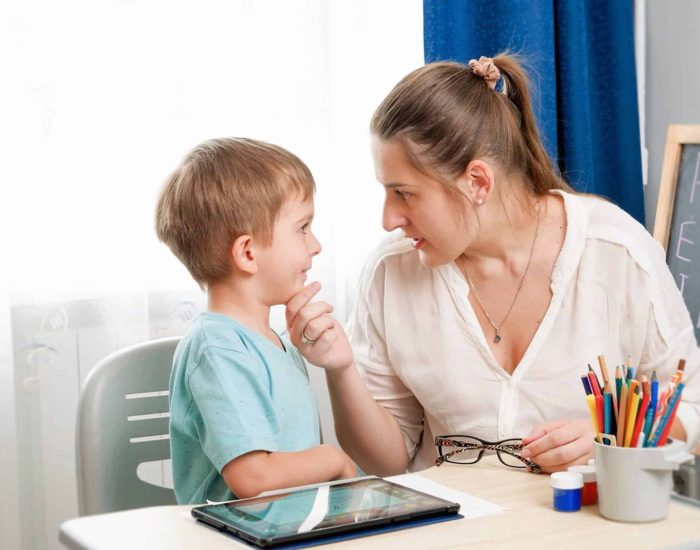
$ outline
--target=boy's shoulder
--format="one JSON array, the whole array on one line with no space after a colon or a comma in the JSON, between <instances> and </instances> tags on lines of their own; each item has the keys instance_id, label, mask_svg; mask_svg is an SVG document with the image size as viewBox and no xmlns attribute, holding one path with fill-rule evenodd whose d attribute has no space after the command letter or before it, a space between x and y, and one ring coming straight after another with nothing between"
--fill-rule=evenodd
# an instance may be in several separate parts
<instances>
[{"instance_id":1,"label":"boy's shoulder","mask_svg":"<svg viewBox=\"0 0 700 550\"><path fill-rule=\"evenodd\" d=\"M244 328L234 320L224 315L208 312L203 312L196 318L178 346L175 355L175 364L195 366L200 362L203 355L214 350L218 353L249 355L249 346L245 339Z\"/></svg>"}]
</instances>

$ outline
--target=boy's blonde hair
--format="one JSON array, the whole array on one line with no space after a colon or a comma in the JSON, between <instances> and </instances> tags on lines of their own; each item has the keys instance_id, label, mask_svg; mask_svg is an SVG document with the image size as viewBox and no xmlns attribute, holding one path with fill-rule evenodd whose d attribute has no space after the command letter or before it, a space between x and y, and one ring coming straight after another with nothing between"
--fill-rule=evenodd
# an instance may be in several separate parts
<instances>
[{"instance_id":1,"label":"boy's blonde hair","mask_svg":"<svg viewBox=\"0 0 700 550\"><path fill-rule=\"evenodd\" d=\"M263 142L244 138L222 138L209 140L195 147L169 177L163 186L157 204L155 220L157 237L168 246L202 288L229 275L231 271L230 248L235 239L244 234L252 234L268 245L272 240L274 224L285 201L296 192L304 200L311 200L316 187L311 172L301 160L283 148Z\"/></svg>"}]
</instances>

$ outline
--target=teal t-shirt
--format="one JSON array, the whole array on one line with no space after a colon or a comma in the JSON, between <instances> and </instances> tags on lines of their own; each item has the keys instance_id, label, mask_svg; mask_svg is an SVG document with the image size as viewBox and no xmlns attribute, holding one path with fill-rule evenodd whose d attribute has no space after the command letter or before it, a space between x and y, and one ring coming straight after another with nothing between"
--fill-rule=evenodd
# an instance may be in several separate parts
<instances>
[{"instance_id":1,"label":"teal t-shirt","mask_svg":"<svg viewBox=\"0 0 700 550\"><path fill-rule=\"evenodd\" d=\"M320 444L318 412L304 363L297 349L288 341L283 341L286 351L276 346L266 338L225 315L207 312L199 315L175 352L170 382L170 441L174 488L178 503L189 504L235 499L221 475L222 468L233 459L253 450L278 451L301 451Z\"/></svg>"}]
</instances>

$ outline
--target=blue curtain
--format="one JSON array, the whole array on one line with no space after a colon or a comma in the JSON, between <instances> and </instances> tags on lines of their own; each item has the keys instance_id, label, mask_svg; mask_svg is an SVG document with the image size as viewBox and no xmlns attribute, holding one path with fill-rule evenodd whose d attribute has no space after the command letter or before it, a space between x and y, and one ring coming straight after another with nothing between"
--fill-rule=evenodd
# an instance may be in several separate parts
<instances>
[{"instance_id":1,"label":"blue curtain","mask_svg":"<svg viewBox=\"0 0 700 550\"><path fill-rule=\"evenodd\" d=\"M533 105L545 146L566 180L579 191L598 194L611 200L644 224L644 211L633 28L633 0L424 0L424 45L426 62L452 60L465 63L470 59L493 55L506 50L518 54L524 61L533 85Z\"/></svg>"}]
</instances>

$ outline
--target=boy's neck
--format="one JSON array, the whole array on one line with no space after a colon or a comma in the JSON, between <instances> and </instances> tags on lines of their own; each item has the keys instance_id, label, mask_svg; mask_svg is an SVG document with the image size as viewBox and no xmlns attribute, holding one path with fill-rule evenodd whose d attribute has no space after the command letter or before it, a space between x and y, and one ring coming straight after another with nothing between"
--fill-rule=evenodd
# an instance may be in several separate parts
<instances>
[{"instance_id":1,"label":"boy's neck","mask_svg":"<svg viewBox=\"0 0 700 550\"><path fill-rule=\"evenodd\" d=\"M233 287L226 283L217 283L209 286L208 291L208 311L228 316L267 338L278 347L282 347L280 340L270 327L270 306L264 304L257 300L254 293Z\"/></svg>"}]
</instances>

